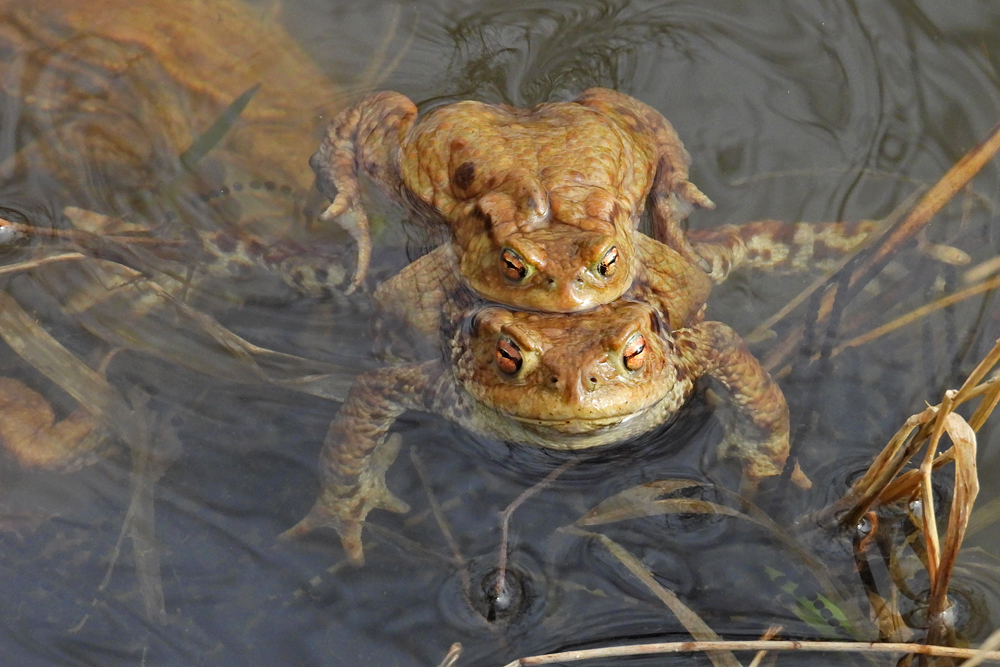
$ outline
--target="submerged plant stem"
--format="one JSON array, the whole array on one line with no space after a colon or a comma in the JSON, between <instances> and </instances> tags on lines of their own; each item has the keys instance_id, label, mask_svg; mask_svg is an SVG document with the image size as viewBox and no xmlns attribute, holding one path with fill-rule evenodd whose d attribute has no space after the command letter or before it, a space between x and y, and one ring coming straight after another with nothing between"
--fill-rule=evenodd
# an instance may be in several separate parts
<instances>
[{"instance_id":1,"label":"submerged plant stem","mask_svg":"<svg viewBox=\"0 0 1000 667\"><path fill-rule=\"evenodd\" d=\"M543 489L568 469L578 462L570 459L552 471L540 482L522 492L501 514L501 538L499 564L497 569L498 573L495 588L496 595L501 595L505 586L506 571L507 567L509 528L510 519L514 511L529 498Z\"/></svg>"}]
</instances>

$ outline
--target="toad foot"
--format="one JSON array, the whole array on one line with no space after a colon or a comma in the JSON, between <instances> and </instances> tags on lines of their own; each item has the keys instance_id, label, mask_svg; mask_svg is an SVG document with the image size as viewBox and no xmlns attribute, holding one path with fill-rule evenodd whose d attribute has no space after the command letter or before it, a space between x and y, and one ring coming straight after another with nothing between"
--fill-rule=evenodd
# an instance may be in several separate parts
<instances>
[{"instance_id":1,"label":"toad foot","mask_svg":"<svg viewBox=\"0 0 1000 667\"><path fill-rule=\"evenodd\" d=\"M290 529L282 533L278 538L285 540L304 536L319 528L332 528L338 533L346 553L352 564L359 566L365 564L361 535L362 528L369 512L374 509L382 509L397 513L409 512L409 505L390 492L385 483L385 473L394 461L400 449L401 439L398 434L393 434L380 444L366 461L355 485L349 486L335 485L324 488L320 496L307 516Z\"/></svg>"}]
</instances>

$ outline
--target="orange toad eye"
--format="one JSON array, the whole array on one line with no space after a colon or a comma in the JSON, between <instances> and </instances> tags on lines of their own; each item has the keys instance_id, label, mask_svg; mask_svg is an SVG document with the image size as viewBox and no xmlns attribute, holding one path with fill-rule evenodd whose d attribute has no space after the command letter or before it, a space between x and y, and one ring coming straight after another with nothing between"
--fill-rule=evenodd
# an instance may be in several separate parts
<instances>
[{"instance_id":1,"label":"orange toad eye","mask_svg":"<svg viewBox=\"0 0 1000 667\"><path fill-rule=\"evenodd\" d=\"M503 274L506 278L516 281L522 280L527 274L527 268L522 258L516 252L506 247L501 253L500 267Z\"/></svg>"},{"instance_id":2,"label":"orange toad eye","mask_svg":"<svg viewBox=\"0 0 1000 667\"><path fill-rule=\"evenodd\" d=\"M606 277L610 277L615 274L619 255L616 246L612 246L604 255L598 267L600 274Z\"/></svg>"},{"instance_id":3,"label":"orange toad eye","mask_svg":"<svg viewBox=\"0 0 1000 667\"><path fill-rule=\"evenodd\" d=\"M522 356L520 351L516 344L511 341L505 339L497 340L495 355L497 365L502 372L509 375L514 375L519 371L522 365Z\"/></svg>"},{"instance_id":4,"label":"orange toad eye","mask_svg":"<svg viewBox=\"0 0 1000 667\"><path fill-rule=\"evenodd\" d=\"M630 340L623 351L623 361L626 368L631 371L639 370L644 364L646 353L646 343L645 338L641 335L637 335Z\"/></svg>"}]
</instances>

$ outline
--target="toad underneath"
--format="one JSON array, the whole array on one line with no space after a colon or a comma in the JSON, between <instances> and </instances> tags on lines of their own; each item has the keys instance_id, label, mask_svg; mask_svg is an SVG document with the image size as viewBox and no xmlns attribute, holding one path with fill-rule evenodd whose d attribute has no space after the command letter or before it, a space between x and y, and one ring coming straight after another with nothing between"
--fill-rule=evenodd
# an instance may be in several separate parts
<instances>
[{"instance_id":1,"label":"toad underneath","mask_svg":"<svg viewBox=\"0 0 1000 667\"><path fill-rule=\"evenodd\" d=\"M322 526L336 529L352 562L362 563L361 529L368 513L376 508L405 513L407 506L387 489L384 476L399 450L399 437L386 437L394 421L408 409L436 413L486 437L562 450L578 450L626 441L667 422L690 395L698 378L710 377L719 382L732 407L732 418L717 455L742 461L744 491L752 491L762 478L780 473L789 451L788 409L781 391L730 327L695 316L682 328L672 328L658 310L648 304L621 299L584 313L563 314L514 311L495 305L484 305L460 285L451 291L439 329L442 355L436 360L388 367L360 375L330 427L320 458L321 493L310 513L283 536L300 536ZM384 307L405 313L406 302L400 302L389 283L375 293ZM705 275L666 248L669 258L690 273ZM791 479L802 487L810 484L797 465ZM419 287L419 275L408 285Z\"/></svg>"},{"instance_id":2,"label":"toad underneath","mask_svg":"<svg viewBox=\"0 0 1000 667\"><path fill-rule=\"evenodd\" d=\"M445 227L451 235L454 252L433 252L417 261L432 265L452 256L465 283L484 298L514 307L549 312L578 312L618 299L636 279L648 282L656 296L670 298L655 285L664 268L656 251L661 244L635 231L648 199L655 237L707 271L711 266L693 249L680 229L680 221L693 206L712 207L711 201L687 180L689 157L671 125L654 109L628 96L608 89L592 88L570 102L547 103L528 109L466 101L436 108L418 119L416 106L407 98L394 92L379 92L340 112L331 123L318 151L311 160L319 188L333 201L321 219L334 220L350 232L358 244L358 266L351 285L357 286L364 277L371 250L367 217L360 200L358 173L366 174L385 193L407 208L415 220Z\"/></svg>"}]
</instances>

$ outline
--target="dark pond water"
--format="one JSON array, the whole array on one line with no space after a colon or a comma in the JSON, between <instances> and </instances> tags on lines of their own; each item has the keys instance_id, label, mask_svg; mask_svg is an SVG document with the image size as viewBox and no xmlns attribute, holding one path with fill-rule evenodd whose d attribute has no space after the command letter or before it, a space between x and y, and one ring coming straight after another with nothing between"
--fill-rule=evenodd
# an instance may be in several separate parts
<instances>
[{"instance_id":1,"label":"dark pond water","mask_svg":"<svg viewBox=\"0 0 1000 667\"><path fill-rule=\"evenodd\" d=\"M616 88L653 106L672 121L693 157L692 179L718 206L690 218L696 229L767 218L812 221L880 219L939 177L1000 120L1000 6L992 2L688 2L291 2L287 4L183 1L166 4L21 2L0 2L0 209L4 217L39 229L76 227L82 235L10 234L0 281L3 311L0 375L41 393L61 420L86 404L112 420L103 455L69 472L26 468L8 454L0 473L0 648L8 665L438 665L454 641L465 647L459 665L502 665L520 656L571 649L689 638L682 624L600 541L564 530L607 497L645 482L678 478L699 483L681 495L728 504L740 471L710 455L724 430L703 393L671 425L585 459L482 439L434 415L407 413L394 426L404 443L387 485L412 508L406 516L374 511L365 534L366 566L353 569L332 532L289 543L275 539L308 511L318 490L316 460L329 422L353 374L376 365L369 289L427 249L431 241L388 202L373 195L374 261L367 290L303 295L273 270L209 276L198 233L239 230L270 246L292 239L305 266L319 255L335 279L353 251L347 237L311 224L322 205L306 162L332 112L374 88L397 90L425 107L465 98L525 105L571 98L590 85ZM808 494L768 483L759 502L783 527L838 498L906 419L957 386L1000 336L1000 305L994 289L820 363L809 363L819 332L780 358L775 344L812 317L807 303L752 346L759 358L771 359L791 408L796 453L815 484ZM852 638L844 625L796 616L796 601L822 591L809 551L842 587L841 607L860 613L854 637L877 637L848 536L796 532L795 547L758 523L686 513L635 519L593 528L624 547L724 639L756 639L772 624L793 638ZM997 221L1000 175L995 160L927 227L922 251L909 246L845 312L834 345L970 284L967 270L1000 255ZM980 501L952 585L959 642L980 643L1000 622L1000 529L995 525L1000 443L995 417L979 433ZM736 275L714 291L707 314L748 335L816 277ZM510 523L511 602L493 605L478 593L494 579L501 548L500 511L567 461L575 465L516 509ZM959 267L933 258L928 244L951 244L972 256ZM900 607L919 641L920 610L902 594ZM241 115L226 122L226 107L261 83ZM873 577L888 596L887 568L871 550ZM858 664L859 657L816 656L809 664ZM917 565L906 583L917 598L927 582ZM705 657L680 656L655 664L710 664ZM885 529L905 569L915 560ZM945 506L951 493L947 467L937 490ZM319 375L306 392L299 378ZM450 538L433 517L438 506ZM19 409L5 403L3 421Z\"/></svg>"}]
</instances>

